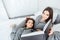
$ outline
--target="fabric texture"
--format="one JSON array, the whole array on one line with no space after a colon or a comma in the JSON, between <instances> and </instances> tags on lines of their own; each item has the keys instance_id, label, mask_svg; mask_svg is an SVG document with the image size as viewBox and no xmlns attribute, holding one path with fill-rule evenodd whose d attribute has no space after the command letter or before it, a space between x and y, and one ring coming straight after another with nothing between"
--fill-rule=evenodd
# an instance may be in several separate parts
<instances>
[{"instance_id":1,"label":"fabric texture","mask_svg":"<svg viewBox=\"0 0 60 40\"><path fill-rule=\"evenodd\" d=\"M12 31L11 34L11 39L14 40L20 40L21 39L21 35L31 33L32 31L31 30L33 29L30 29L20 28L16 31Z\"/></svg>"},{"instance_id":2,"label":"fabric texture","mask_svg":"<svg viewBox=\"0 0 60 40\"><path fill-rule=\"evenodd\" d=\"M40 21L42 17L40 14L35 20L35 24L34 28L37 29L38 28L42 30L43 30L44 27L46 23L44 22L42 22Z\"/></svg>"},{"instance_id":3,"label":"fabric texture","mask_svg":"<svg viewBox=\"0 0 60 40\"><path fill-rule=\"evenodd\" d=\"M55 24L56 24L60 23L60 14L58 14L54 23Z\"/></svg>"},{"instance_id":4,"label":"fabric texture","mask_svg":"<svg viewBox=\"0 0 60 40\"><path fill-rule=\"evenodd\" d=\"M56 31L52 34L52 35L48 37L48 40L60 40L60 32Z\"/></svg>"}]
</instances>

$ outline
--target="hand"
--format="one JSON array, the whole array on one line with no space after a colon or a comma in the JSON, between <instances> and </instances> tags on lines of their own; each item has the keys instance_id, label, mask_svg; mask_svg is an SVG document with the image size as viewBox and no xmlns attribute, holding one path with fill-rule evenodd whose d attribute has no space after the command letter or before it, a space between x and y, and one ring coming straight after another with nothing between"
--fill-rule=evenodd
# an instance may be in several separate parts
<instances>
[{"instance_id":1,"label":"hand","mask_svg":"<svg viewBox=\"0 0 60 40\"><path fill-rule=\"evenodd\" d=\"M40 29L36 29L38 32L43 30Z\"/></svg>"},{"instance_id":2,"label":"hand","mask_svg":"<svg viewBox=\"0 0 60 40\"><path fill-rule=\"evenodd\" d=\"M51 27L51 29L48 35L49 35L49 36L53 34L53 29Z\"/></svg>"}]
</instances>

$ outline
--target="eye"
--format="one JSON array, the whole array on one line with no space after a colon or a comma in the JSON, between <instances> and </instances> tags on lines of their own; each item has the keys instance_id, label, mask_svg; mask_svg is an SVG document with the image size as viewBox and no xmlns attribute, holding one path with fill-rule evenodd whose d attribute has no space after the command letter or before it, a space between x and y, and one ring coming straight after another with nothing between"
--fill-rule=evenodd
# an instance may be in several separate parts
<instances>
[{"instance_id":1,"label":"eye","mask_svg":"<svg viewBox=\"0 0 60 40\"><path fill-rule=\"evenodd\" d=\"M43 14L45 14L44 12Z\"/></svg>"},{"instance_id":2,"label":"eye","mask_svg":"<svg viewBox=\"0 0 60 40\"><path fill-rule=\"evenodd\" d=\"M32 22L32 24L33 24L33 23Z\"/></svg>"},{"instance_id":3,"label":"eye","mask_svg":"<svg viewBox=\"0 0 60 40\"><path fill-rule=\"evenodd\" d=\"M45 15L50 16L48 14Z\"/></svg>"},{"instance_id":4,"label":"eye","mask_svg":"<svg viewBox=\"0 0 60 40\"><path fill-rule=\"evenodd\" d=\"M27 22L30 23L32 22Z\"/></svg>"}]
</instances>

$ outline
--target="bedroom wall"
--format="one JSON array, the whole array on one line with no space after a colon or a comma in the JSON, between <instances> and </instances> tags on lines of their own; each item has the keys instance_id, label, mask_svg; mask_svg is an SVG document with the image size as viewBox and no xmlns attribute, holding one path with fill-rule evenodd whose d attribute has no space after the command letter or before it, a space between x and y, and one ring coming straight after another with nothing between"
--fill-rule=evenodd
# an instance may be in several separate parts
<instances>
[{"instance_id":1,"label":"bedroom wall","mask_svg":"<svg viewBox=\"0 0 60 40\"><path fill-rule=\"evenodd\" d=\"M10 40L11 27L9 26L12 24L16 24L17 25L22 22L25 18L21 18L13 19L8 19L8 17L4 8L3 3L2 5L2 0L0 0L0 40ZM40 15L42 11L46 6L50 6L54 8L60 9L60 4L59 6L60 0L39 0L39 11L35 13L34 14L36 15L31 17L35 18L39 15ZM56 14L55 15L56 17ZM55 17L54 16L54 18L55 18Z\"/></svg>"}]
</instances>

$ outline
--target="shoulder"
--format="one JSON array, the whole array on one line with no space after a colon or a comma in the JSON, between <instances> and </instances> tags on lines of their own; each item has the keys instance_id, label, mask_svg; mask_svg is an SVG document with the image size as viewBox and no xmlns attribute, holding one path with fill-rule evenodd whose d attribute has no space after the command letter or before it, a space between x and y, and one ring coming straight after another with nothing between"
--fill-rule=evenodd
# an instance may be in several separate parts
<instances>
[{"instance_id":1,"label":"shoulder","mask_svg":"<svg viewBox=\"0 0 60 40\"><path fill-rule=\"evenodd\" d=\"M40 21L42 17L41 16L41 15L40 15L36 17L35 21L35 25L36 25L40 22L39 19Z\"/></svg>"},{"instance_id":2,"label":"shoulder","mask_svg":"<svg viewBox=\"0 0 60 40\"><path fill-rule=\"evenodd\" d=\"M40 15L38 16L37 17L37 18L41 18L43 16Z\"/></svg>"},{"instance_id":3,"label":"shoulder","mask_svg":"<svg viewBox=\"0 0 60 40\"><path fill-rule=\"evenodd\" d=\"M36 17L35 21L38 21L43 17L40 15Z\"/></svg>"},{"instance_id":4,"label":"shoulder","mask_svg":"<svg viewBox=\"0 0 60 40\"><path fill-rule=\"evenodd\" d=\"M18 28L20 29L16 30L16 32L19 32L25 29L23 28Z\"/></svg>"}]
</instances>

